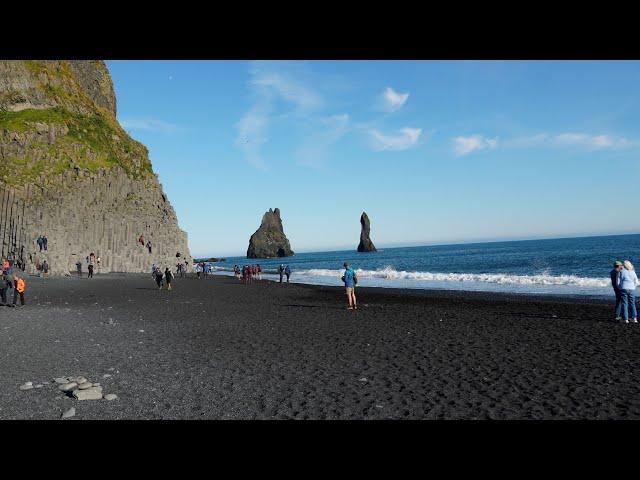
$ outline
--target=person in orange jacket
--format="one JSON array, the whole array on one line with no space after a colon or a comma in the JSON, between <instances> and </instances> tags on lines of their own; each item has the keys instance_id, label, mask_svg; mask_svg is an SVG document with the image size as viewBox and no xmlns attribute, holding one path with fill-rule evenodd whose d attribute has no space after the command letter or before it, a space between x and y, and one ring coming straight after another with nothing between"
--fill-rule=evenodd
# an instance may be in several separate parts
<instances>
[{"instance_id":1,"label":"person in orange jacket","mask_svg":"<svg viewBox=\"0 0 640 480\"><path fill-rule=\"evenodd\" d=\"M26 284L25 286L25 281L16 274L15 273L13 277L14 281L14 287L13 306L16 306L18 294L20 297L22 307L25 305L24 295Z\"/></svg>"}]
</instances>

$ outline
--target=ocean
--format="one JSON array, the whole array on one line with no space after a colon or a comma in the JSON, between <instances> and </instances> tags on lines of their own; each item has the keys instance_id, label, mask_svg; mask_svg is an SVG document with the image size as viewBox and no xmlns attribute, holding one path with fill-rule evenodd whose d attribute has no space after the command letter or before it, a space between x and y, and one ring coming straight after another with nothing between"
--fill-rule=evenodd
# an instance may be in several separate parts
<instances>
[{"instance_id":1,"label":"ocean","mask_svg":"<svg viewBox=\"0 0 640 480\"><path fill-rule=\"evenodd\" d=\"M392 248L385 248L373 253L359 253L354 250L304 253L285 258L263 259L247 259L243 257L229 257L226 261L213 264L217 274L232 275L232 265L261 264L264 278L277 279L277 265L288 264L292 271L291 282L341 286L342 265L345 260L356 270L359 280L358 285L391 288L445 289L521 293L529 294L580 295L601 297L614 295L610 286L609 273L615 260L630 260L640 268L640 234L624 235L464 244Z\"/></svg>"}]
</instances>

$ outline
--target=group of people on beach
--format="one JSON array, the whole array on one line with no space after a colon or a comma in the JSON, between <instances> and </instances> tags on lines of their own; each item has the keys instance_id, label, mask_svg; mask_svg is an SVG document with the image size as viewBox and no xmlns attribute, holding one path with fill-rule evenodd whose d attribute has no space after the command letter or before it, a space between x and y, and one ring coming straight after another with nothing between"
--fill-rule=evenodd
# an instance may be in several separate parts
<instances>
[{"instance_id":1,"label":"group of people on beach","mask_svg":"<svg viewBox=\"0 0 640 480\"><path fill-rule=\"evenodd\" d=\"M152 276L156 282L159 290L161 290L165 281L167 286L167 290L172 290L172 285L173 275L170 269L167 267L163 273L161 268L153 264L152 267Z\"/></svg>"},{"instance_id":2,"label":"group of people on beach","mask_svg":"<svg viewBox=\"0 0 640 480\"><path fill-rule=\"evenodd\" d=\"M0 279L0 300L2 301L2 305L14 307L16 306L18 297L20 298L20 302L23 307L25 304L25 299L24 295L26 288L26 284L23 278L20 277L18 273L15 270L12 275L13 279L12 281L10 273L13 267L8 259L4 258L3 257L1 266L2 268L2 275ZM7 292L10 288L14 290L13 297L13 304L7 304Z\"/></svg>"},{"instance_id":3,"label":"group of people on beach","mask_svg":"<svg viewBox=\"0 0 640 480\"><path fill-rule=\"evenodd\" d=\"M616 260L610 273L611 281L614 291L616 299L615 312L615 321L620 321L623 323L629 323L629 318L631 318L631 323L638 323L635 291L640 282L635 272L634 266L628 259L623 262Z\"/></svg>"},{"instance_id":4,"label":"group of people on beach","mask_svg":"<svg viewBox=\"0 0 640 480\"><path fill-rule=\"evenodd\" d=\"M234 265L233 270L235 275L238 280L242 281L243 284L248 284L252 283L252 279L261 280L262 268L259 264L254 265L250 265L246 264L241 269L238 265Z\"/></svg>"}]
</instances>

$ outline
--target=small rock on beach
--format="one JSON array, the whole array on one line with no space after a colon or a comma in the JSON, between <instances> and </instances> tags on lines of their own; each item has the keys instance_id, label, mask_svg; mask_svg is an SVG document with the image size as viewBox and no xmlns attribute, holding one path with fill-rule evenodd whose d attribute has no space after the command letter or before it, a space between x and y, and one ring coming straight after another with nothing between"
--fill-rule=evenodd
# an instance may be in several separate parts
<instances>
[{"instance_id":1,"label":"small rock on beach","mask_svg":"<svg viewBox=\"0 0 640 480\"><path fill-rule=\"evenodd\" d=\"M63 413L61 418L69 418L75 416L76 412L75 408L73 407L72 407Z\"/></svg>"}]
</instances>

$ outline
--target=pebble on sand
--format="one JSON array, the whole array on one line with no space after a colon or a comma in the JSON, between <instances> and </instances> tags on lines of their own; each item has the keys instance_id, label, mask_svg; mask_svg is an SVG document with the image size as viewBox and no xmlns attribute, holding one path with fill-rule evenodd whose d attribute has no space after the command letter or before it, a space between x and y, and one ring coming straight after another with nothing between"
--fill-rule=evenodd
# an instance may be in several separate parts
<instances>
[{"instance_id":1,"label":"pebble on sand","mask_svg":"<svg viewBox=\"0 0 640 480\"><path fill-rule=\"evenodd\" d=\"M59 389L66 392L71 391L79 385L75 382L70 382L59 386Z\"/></svg>"},{"instance_id":2,"label":"pebble on sand","mask_svg":"<svg viewBox=\"0 0 640 480\"><path fill-rule=\"evenodd\" d=\"M75 416L76 412L76 411L74 407L72 407L66 411L62 414L62 418L69 418Z\"/></svg>"},{"instance_id":3,"label":"pebble on sand","mask_svg":"<svg viewBox=\"0 0 640 480\"><path fill-rule=\"evenodd\" d=\"M110 377L113 375L109 374L104 374L103 377L104 379L105 377L105 379Z\"/></svg>"},{"instance_id":4,"label":"pebble on sand","mask_svg":"<svg viewBox=\"0 0 640 480\"><path fill-rule=\"evenodd\" d=\"M58 377L60 378L55 378L54 381L55 383L62 384L68 383L68 380L66 378Z\"/></svg>"},{"instance_id":5,"label":"pebble on sand","mask_svg":"<svg viewBox=\"0 0 640 480\"><path fill-rule=\"evenodd\" d=\"M103 395L102 391L102 387L92 387L87 389L81 390L75 390L73 394L77 400L95 400L102 399Z\"/></svg>"},{"instance_id":6,"label":"pebble on sand","mask_svg":"<svg viewBox=\"0 0 640 480\"><path fill-rule=\"evenodd\" d=\"M33 385L27 384L25 383L18 388L21 390L29 390L34 388Z\"/></svg>"},{"instance_id":7,"label":"pebble on sand","mask_svg":"<svg viewBox=\"0 0 640 480\"><path fill-rule=\"evenodd\" d=\"M80 390L84 390L92 387L94 385L90 382L85 382L83 383L78 385L78 387Z\"/></svg>"},{"instance_id":8,"label":"pebble on sand","mask_svg":"<svg viewBox=\"0 0 640 480\"><path fill-rule=\"evenodd\" d=\"M73 380L73 381L77 382L79 385L88 382L88 381L85 377L81 376L80 376Z\"/></svg>"},{"instance_id":9,"label":"pebble on sand","mask_svg":"<svg viewBox=\"0 0 640 480\"><path fill-rule=\"evenodd\" d=\"M105 396L104 394L104 399L110 401L114 400L118 398L116 394L106 394Z\"/></svg>"}]
</instances>

